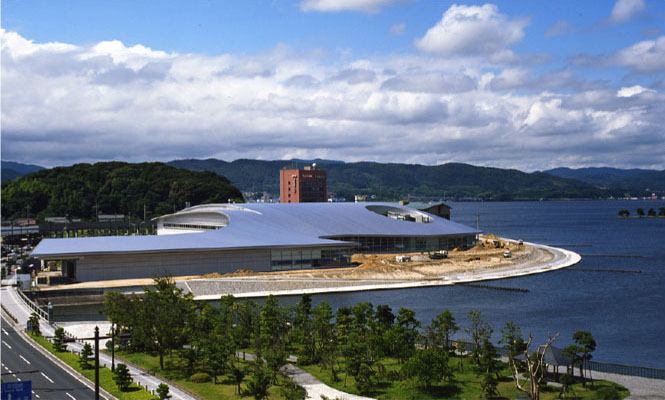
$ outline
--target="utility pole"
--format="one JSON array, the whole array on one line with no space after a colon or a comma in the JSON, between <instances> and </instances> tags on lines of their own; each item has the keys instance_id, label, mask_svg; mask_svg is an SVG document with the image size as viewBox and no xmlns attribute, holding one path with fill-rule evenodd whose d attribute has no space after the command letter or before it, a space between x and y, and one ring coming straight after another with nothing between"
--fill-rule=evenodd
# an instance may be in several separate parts
<instances>
[{"instance_id":1,"label":"utility pole","mask_svg":"<svg viewBox=\"0 0 665 400\"><path fill-rule=\"evenodd\" d=\"M112 323L111 328L111 344L112 360L111 371L114 372L115 370L115 359L114 355L115 345L114 340L115 332L114 323Z\"/></svg>"},{"instance_id":2,"label":"utility pole","mask_svg":"<svg viewBox=\"0 0 665 400\"><path fill-rule=\"evenodd\" d=\"M479 219L480 213L476 213L476 229L479 230Z\"/></svg>"},{"instance_id":3,"label":"utility pole","mask_svg":"<svg viewBox=\"0 0 665 400\"><path fill-rule=\"evenodd\" d=\"M147 213L146 205L144 203L143 211L144 209L144 222L146 221L146 217Z\"/></svg>"},{"instance_id":4,"label":"utility pole","mask_svg":"<svg viewBox=\"0 0 665 400\"><path fill-rule=\"evenodd\" d=\"M95 334L95 355L94 353L95 359L95 400L99 400L99 329L97 325L94 332Z\"/></svg>"}]
</instances>

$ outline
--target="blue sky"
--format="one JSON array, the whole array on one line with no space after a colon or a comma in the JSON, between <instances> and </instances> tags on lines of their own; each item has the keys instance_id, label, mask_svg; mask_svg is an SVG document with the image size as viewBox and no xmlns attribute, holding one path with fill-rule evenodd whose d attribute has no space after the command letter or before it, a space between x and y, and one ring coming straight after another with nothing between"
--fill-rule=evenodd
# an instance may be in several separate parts
<instances>
[{"instance_id":1,"label":"blue sky","mask_svg":"<svg viewBox=\"0 0 665 400\"><path fill-rule=\"evenodd\" d=\"M659 0L579 1L512 1L478 2L359 0L241 1L2 1L2 158L51 166L111 159L134 161L214 157L230 160L237 158L322 158L432 164L455 162L533 170L557 167L611 166L665 169L665 2Z\"/></svg>"}]
</instances>

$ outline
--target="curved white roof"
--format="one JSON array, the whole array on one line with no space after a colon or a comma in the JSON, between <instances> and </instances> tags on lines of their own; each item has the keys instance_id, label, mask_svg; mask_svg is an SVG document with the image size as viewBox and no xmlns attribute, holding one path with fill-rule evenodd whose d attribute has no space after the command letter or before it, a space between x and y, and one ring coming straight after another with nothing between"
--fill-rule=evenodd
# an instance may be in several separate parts
<instances>
[{"instance_id":1,"label":"curved white roof","mask_svg":"<svg viewBox=\"0 0 665 400\"><path fill-rule=\"evenodd\" d=\"M174 235L76 238L66 239L43 239L31 254L36 257L71 256L90 254L139 253L169 251L202 251L258 248L315 247L349 247L354 243L328 239L343 236L447 236L472 235L480 232L466 226L429 214L391 203L301 203L293 204L250 203L246 204L213 204L196 206L155 219L166 221L171 217L204 212L218 212L229 218L229 225L220 229L197 233L189 233ZM419 213L429 218L429 223L396 220L370 211L366 206L378 206L401 210L406 214Z\"/></svg>"}]
</instances>

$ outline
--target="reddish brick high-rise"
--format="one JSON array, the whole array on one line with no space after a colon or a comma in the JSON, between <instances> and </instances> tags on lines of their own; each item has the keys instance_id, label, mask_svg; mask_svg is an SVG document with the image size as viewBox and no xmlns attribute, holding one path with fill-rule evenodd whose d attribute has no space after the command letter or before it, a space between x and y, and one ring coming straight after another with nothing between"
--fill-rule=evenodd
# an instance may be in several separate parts
<instances>
[{"instance_id":1,"label":"reddish brick high-rise","mask_svg":"<svg viewBox=\"0 0 665 400\"><path fill-rule=\"evenodd\" d=\"M315 163L311 166L306 166L303 170L287 169L280 170L280 203L286 203L315 202L327 202L326 172L321 170L317 170Z\"/></svg>"}]
</instances>

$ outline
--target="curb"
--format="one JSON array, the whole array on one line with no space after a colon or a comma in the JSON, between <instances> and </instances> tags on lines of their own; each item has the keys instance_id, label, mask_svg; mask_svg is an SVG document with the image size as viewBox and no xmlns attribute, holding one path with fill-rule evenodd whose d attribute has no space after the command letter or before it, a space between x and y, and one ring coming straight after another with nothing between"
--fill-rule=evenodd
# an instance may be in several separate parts
<instances>
[{"instance_id":1,"label":"curb","mask_svg":"<svg viewBox=\"0 0 665 400\"><path fill-rule=\"evenodd\" d=\"M60 359L46 350L18 327L15 325L16 330L28 344L69 374L86 386L94 391L94 382L91 381ZM100 392L100 397L106 398L108 400L119 400L114 396L112 395L100 386L99 390Z\"/></svg>"}]
</instances>

